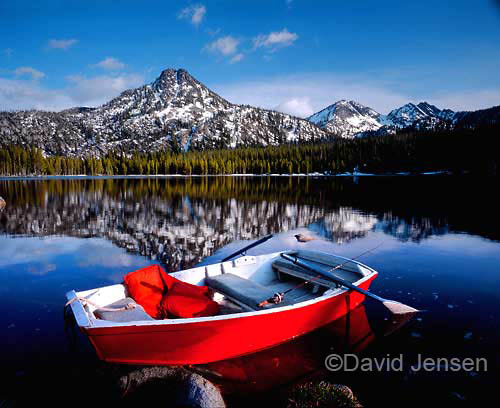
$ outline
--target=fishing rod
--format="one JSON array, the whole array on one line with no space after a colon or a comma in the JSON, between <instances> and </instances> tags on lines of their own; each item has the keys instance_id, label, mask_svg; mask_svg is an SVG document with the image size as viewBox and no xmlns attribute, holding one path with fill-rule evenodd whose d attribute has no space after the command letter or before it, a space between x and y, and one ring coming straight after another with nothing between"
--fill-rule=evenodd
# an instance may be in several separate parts
<instances>
[{"instance_id":1,"label":"fishing rod","mask_svg":"<svg viewBox=\"0 0 500 408\"><path fill-rule=\"evenodd\" d=\"M258 304L259 307L263 307L268 304L274 304L281 303L284 299L285 295L306 285L307 284L319 279L322 277L325 277L324 272L322 272L317 275L283 292L279 292L274 294L270 299L264 300ZM340 264L335 266L327 271L325 273L330 273L353 261L379 248L383 243L383 242L378 245L368 250L367 250L353 258L350 259Z\"/></svg>"},{"instance_id":2,"label":"fishing rod","mask_svg":"<svg viewBox=\"0 0 500 408\"><path fill-rule=\"evenodd\" d=\"M225 262L238 255L242 254L248 250L257 246L265 242L273 237L272 233L269 235L264 237L257 241L256 241L249 245L231 254L224 258L221 262Z\"/></svg>"},{"instance_id":3,"label":"fishing rod","mask_svg":"<svg viewBox=\"0 0 500 408\"><path fill-rule=\"evenodd\" d=\"M392 314L400 315L419 312L419 310L397 301L386 299L374 294L355 285L350 282L346 281L331 273L324 272L308 264L301 261L296 257L294 258L288 254L282 253L281 256L285 259L292 262L294 264L312 272L324 275L342 286L346 287L363 295L371 298L382 303Z\"/></svg>"}]
</instances>

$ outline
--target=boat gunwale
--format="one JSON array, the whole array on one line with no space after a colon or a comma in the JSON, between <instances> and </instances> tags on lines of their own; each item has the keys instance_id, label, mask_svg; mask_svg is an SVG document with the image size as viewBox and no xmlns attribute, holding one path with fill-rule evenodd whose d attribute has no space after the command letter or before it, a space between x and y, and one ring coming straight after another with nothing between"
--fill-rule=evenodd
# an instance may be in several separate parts
<instances>
[{"instance_id":1,"label":"boat gunwale","mask_svg":"<svg viewBox=\"0 0 500 408\"><path fill-rule=\"evenodd\" d=\"M297 309L303 308L341 295L346 292L352 289L339 287L334 289L327 290L323 295L287 306L273 308L260 310L204 317L152 320L148 320L128 322L115 322L89 318L88 313L79 299L70 304L78 325L82 330L86 330L90 329L94 332L100 329L106 329L126 327L135 327L142 326L146 327L163 326L172 326L182 324L195 324L236 319L267 315L266 314L288 312ZM352 262L366 269L370 272L357 281L352 283L357 286L379 274L372 268L356 260L338 255L334 255L324 251L312 251L324 254L329 255ZM268 254L256 255L255 258L264 257L272 259L278 256L282 253L293 252L298 252L295 250L286 250ZM79 292L73 290L66 293L66 297L68 301L76 297ZM221 265L227 263L232 263L233 261L215 263L210 265ZM93 288L92 290L98 290L101 288Z\"/></svg>"}]
</instances>

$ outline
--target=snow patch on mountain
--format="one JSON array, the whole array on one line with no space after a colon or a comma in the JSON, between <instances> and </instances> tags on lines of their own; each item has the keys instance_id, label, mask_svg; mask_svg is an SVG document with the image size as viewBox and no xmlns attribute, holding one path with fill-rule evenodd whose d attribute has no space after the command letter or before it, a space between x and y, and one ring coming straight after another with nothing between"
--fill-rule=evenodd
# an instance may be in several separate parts
<instances>
[{"instance_id":1,"label":"snow patch on mountain","mask_svg":"<svg viewBox=\"0 0 500 408\"><path fill-rule=\"evenodd\" d=\"M110 151L126 152L137 151L147 152L169 149L176 151L195 149L218 148L255 145L267 146L288 142L306 142L330 139L331 134L304 119L281 113L244 105L232 104L207 88L184 70L167 69L153 82L139 88L128 90L102 106L95 108L74 108L59 112L28 111L14 112L0 112L0 143L5 144L13 143L21 145L39 147L48 155L56 154L81 156L105 154Z\"/></svg>"},{"instance_id":2,"label":"snow patch on mountain","mask_svg":"<svg viewBox=\"0 0 500 408\"><path fill-rule=\"evenodd\" d=\"M330 132L339 136L346 137L353 137L361 132L374 131L380 128L382 125L379 120L380 114L371 108L364 106L354 101L341 100L314 114L308 118L309 121Z\"/></svg>"},{"instance_id":3,"label":"snow patch on mountain","mask_svg":"<svg viewBox=\"0 0 500 408\"><path fill-rule=\"evenodd\" d=\"M322 128L338 136L349 138L364 136L368 134L379 135L395 132L399 129L410 128L421 130L435 129L439 126L451 126L455 124L458 117L456 113L448 109L442 110L433 105L426 102L421 102L417 104L409 103L393 110L388 115L382 115L370 108L353 101L341 100L310 116L308 120Z\"/></svg>"}]
</instances>

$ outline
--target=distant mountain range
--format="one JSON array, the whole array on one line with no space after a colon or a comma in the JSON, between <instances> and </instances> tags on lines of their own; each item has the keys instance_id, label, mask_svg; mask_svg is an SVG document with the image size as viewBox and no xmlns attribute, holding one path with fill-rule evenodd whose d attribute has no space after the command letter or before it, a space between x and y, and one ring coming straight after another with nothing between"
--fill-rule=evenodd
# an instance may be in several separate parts
<instances>
[{"instance_id":1,"label":"distant mountain range","mask_svg":"<svg viewBox=\"0 0 500 408\"><path fill-rule=\"evenodd\" d=\"M184 70L167 69L153 82L138 88L125 91L119 96L97 108L80 107L57 112L36 111L0 112L0 145L15 144L27 147L39 147L46 155L68 155L72 156L103 155L110 151L132 152L137 151L147 152L168 149L176 151L243 146L263 146L294 142L310 142L330 140L336 137L351 137L390 133L402 128L433 129L440 126L452 128L500 121L500 107L474 112L453 112L447 109L443 110L424 102L415 105L410 103L392 111L385 116L356 102L342 100L314 114L306 120L278 112L244 105L232 104L209 89Z\"/></svg>"},{"instance_id":2,"label":"distant mountain range","mask_svg":"<svg viewBox=\"0 0 500 408\"><path fill-rule=\"evenodd\" d=\"M353 101L341 100L310 116L308 120L325 130L335 135L343 137L355 137L373 134L381 134L394 133L398 130L403 129L428 130L437 129L453 129L463 127L473 127L484 124L500 123L500 106L473 112L455 112L449 109L440 109L426 102L421 102L417 104L409 103L393 110L387 115L383 115L370 108Z\"/></svg>"},{"instance_id":3,"label":"distant mountain range","mask_svg":"<svg viewBox=\"0 0 500 408\"><path fill-rule=\"evenodd\" d=\"M26 146L37 146L47 154L81 155L94 154L101 155L113 150L147 152L166 149L180 150L278 144L288 142L300 142L323 140L332 136L307 120L276 112L244 105L232 104L207 88L184 70L167 69L153 82L138 88L125 91L118 97L98 108L75 108L59 112L27 111L0 113L0 144L13 143Z\"/></svg>"}]
</instances>

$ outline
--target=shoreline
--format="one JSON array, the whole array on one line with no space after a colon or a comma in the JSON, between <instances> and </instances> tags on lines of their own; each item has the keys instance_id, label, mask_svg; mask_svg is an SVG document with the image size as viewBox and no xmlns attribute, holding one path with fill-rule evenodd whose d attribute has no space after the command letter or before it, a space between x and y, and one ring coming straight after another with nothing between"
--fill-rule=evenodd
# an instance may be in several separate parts
<instances>
[{"instance_id":1,"label":"shoreline","mask_svg":"<svg viewBox=\"0 0 500 408\"><path fill-rule=\"evenodd\" d=\"M193 178L216 177L391 177L414 176L448 175L452 175L451 171L446 170L436 171L416 173L403 172L378 174L372 173L364 173L356 172L352 173L326 174L316 172L307 174L303 173L281 174L274 173L268 174L255 174L249 173L237 174L207 174L203 175L195 174L188 175L178 174L159 174L137 175L39 175L17 176L0 176L0 181L17 180L54 180L77 179L130 179L153 178Z\"/></svg>"}]
</instances>

